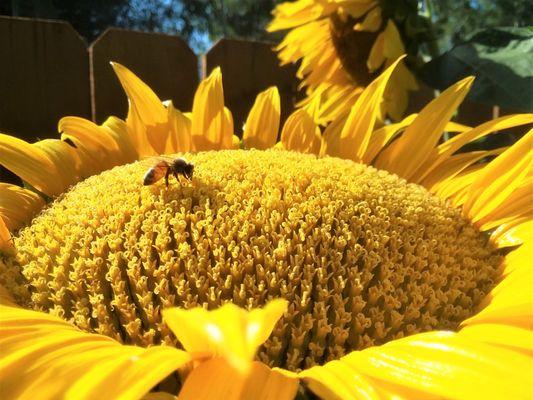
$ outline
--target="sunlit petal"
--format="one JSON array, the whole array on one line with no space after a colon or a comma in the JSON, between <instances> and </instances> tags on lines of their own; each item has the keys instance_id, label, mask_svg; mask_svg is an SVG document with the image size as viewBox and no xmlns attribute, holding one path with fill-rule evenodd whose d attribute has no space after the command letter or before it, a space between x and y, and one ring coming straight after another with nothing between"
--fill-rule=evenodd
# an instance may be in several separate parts
<instances>
[{"instance_id":1,"label":"sunlit petal","mask_svg":"<svg viewBox=\"0 0 533 400\"><path fill-rule=\"evenodd\" d=\"M43 198L34 192L20 187L18 186L0 182L0 217L2 217L8 229L12 231L19 228L31 220L35 214L41 210L45 204Z\"/></svg>"},{"instance_id":2,"label":"sunlit petal","mask_svg":"<svg viewBox=\"0 0 533 400\"><path fill-rule=\"evenodd\" d=\"M280 100L279 93L276 87L271 87L258 95L246 121L243 136L245 148L250 148L265 149L273 147L276 142L278 134L280 121Z\"/></svg>"},{"instance_id":3,"label":"sunlit petal","mask_svg":"<svg viewBox=\"0 0 533 400\"><path fill-rule=\"evenodd\" d=\"M4 134L0 134L0 165L2 165L38 190L49 196L59 195L65 188L58 176L61 176L61 172L48 156L46 152L37 146L28 143L23 140Z\"/></svg>"},{"instance_id":4,"label":"sunlit petal","mask_svg":"<svg viewBox=\"0 0 533 400\"><path fill-rule=\"evenodd\" d=\"M196 308L188 310L176 308L167 309L163 311L163 318L187 351L197 358L213 357L218 355L224 357L237 369L245 371L250 367L250 363L258 348L269 336L275 324L285 311L287 304L285 300L275 300L270 302L263 309L255 309L249 312L229 303L213 311L208 311L202 308Z\"/></svg>"},{"instance_id":5,"label":"sunlit petal","mask_svg":"<svg viewBox=\"0 0 533 400\"><path fill-rule=\"evenodd\" d=\"M509 149L487 165L468 191L468 198L463 207L463 212L474 222L488 216L504 202L521 183L528 173L532 166L533 130L532 130Z\"/></svg>"},{"instance_id":6,"label":"sunlit petal","mask_svg":"<svg viewBox=\"0 0 533 400\"><path fill-rule=\"evenodd\" d=\"M400 58L367 87L358 98L355 104L351 109L345 124L341 132L340 136L334 135L328 136L327 153L329 155L356 161L361 161L367 149L379 111L379 106L381 102L385 88L390 77L396 67L403 57Z\"/></svg>"},{"instance_id":7,"label":"sunlit petal","mask_svg":"<svg viewBox=\"0 0 533 400\"><path fill-rule=\"evenodd\" d=\"M469 77L462 80L449 88L424 108L407 128L404 134L379 156L376 163L376 167L390 171L408 179L415 174L418 168L422 166L427 158L438 142L446 126L456 109L468 92L473 82L473 78ZM416 148L416 153L412 150Z\"/></svg>"},{"instance_id":8,"label":"sunlit petal","mask_svg":"<svg viewBox=\"0 0 533 400\"><path fill-rule=\"evenodd\" d=\"M272 399L288 400L293 399L298 388L298 380L276 371L257 361L252 363L248 372L243 374L236 370L224 358L215 358L202 363L189 374L179 395L179 400L208 400L217 398L230 400L251 399L265 400Z\"/></svg>"},{"instance_id":9,"label":"sunlit petal","mask_svg":"<svg viewBox=\"0 0 533 400\"><path fill-rule=\"evenodd\" d=\"M131 399L139 398L169 374L189 362L190 358L185 352L169 347L155 347L147 349L131 346L124 346L105 336L81 332L70 324L56 317L47 314L20 308L4 300L0 308L0 344L5 355L0 361L0 377L2 381L2 395L6 398L30 398L49 399L61 397L83 399L92 399L101 397Z\"/></svg>"},{"instance_id":10,"label":"sunlit petal","mask_svg":"<svg viewBox=\"0 0 533 400\"><path fill-rule=\"evenodd\" d=\"M280 140L286 150L298 151L304 153L309 153L316 154L320 151L321 141L320 131L309 114L303 109L298 109L292 114L288 118L283 127Z\"/></svg>"}]
</instances>

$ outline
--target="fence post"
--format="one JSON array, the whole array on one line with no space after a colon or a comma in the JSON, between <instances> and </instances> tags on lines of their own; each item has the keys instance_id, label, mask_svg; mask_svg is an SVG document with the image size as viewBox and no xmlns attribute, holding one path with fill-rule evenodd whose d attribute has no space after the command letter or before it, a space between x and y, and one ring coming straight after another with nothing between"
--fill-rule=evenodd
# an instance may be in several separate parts
<instances>
[{"instance_id":1,"label":"fence post","mask_svg":"<svg viewBox=\"0 0 533 400\"><path fill-rule=\"evenodd\" d=\"M192 106L192 98L198 82L198 65L196 56L183 40L176 36L132 31L115 28L109 28L90 46L89 52L91 71L91 86L93 118L97 123L101 123L111 114L125 119L127 112L127 99L109 62L114 61L122 64L133 72L154 90L161 100L172 99L175 106L179 109L188 111Z\"/></svg>"},{"instance_id":2,"label":"fence post","mask_svg":"<svg viewBox=\"0 0 533 400\"><path fill-rule=\"evenodd\" d=\"M90 118L89 66L85 41L78 34L68 22L6 17L0 17L0 95L2 99L0 107L0 132L11 134L31 142L48 137L57 137L57 121L65 115L74 115Z\"/></svg>"},{"instance_id":3,"label":"fence post","mask_svg":"<svg viewBox=\"0 0 533 400\"><path fill-rule=\"evenodd\" d=\"M221 39L206 53L203 59L203 69L204 75L209 74L215 67L220 66L222 71L225 101L226 106L232 111L234 120L236 134L241 135L242 126L257 94L270 86L274 85L278 87L281 99L281 118L283 122L293 109L297 93L298 81L295 77L296 69L293 65L280 67L278 59L271 43L256 42L250 41L227 39Z\"/></svg>"}]
</instances>

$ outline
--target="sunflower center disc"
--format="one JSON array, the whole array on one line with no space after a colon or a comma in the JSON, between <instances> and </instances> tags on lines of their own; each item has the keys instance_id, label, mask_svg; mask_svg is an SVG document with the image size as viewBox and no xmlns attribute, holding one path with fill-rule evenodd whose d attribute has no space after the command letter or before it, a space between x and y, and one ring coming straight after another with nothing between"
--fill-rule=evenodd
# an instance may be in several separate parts
<instances>
[{"instance_id":1,"label":"sunflower center disc","mask_svg":"<svg viewBox=\"0 0 533 400\"><path fill-rule=\"evenodd\" d=\"M330 19L330 30L333 45L344 69L357 84L363 86L367 86L380 74L376 73L372 74L368 71L367 62L373 44L377 37L377 33L361 31L355 31L353 28L356 22L353 18L348 17L344 20L334 13Z\"/></svg>"},{"instance_id":2,"label":"sunflower center disc","mask_svg":"<svg viewBox=\"0 0 533 400\"><path fill-rule=\"evenodd\" d=\"M259 307L272 298L282 297L290 301L289 309L257 356L262 362L295 370L336 359L352 350L364 348L417 332L435 329L455 329L462 320L470 316L497 279L501 258L482 235L456 211L418 185L410 184L392 174L349 161L278 151L217 151L187 156L197 166L192 184L171 179L168 190L162 181L150 186L141 186L146 165L137 163L115 168L83 181L55 201L15 238L18 254L7 266L12 271L19 267L21 275L9 284L21 304L61 316L87 331L105 334L124 342L145 346L162 342L179 345L161 318L161 308L176 306L188 308L202 305L212 310L228 300L244 307Z\"/></svg>"}]
</instances>

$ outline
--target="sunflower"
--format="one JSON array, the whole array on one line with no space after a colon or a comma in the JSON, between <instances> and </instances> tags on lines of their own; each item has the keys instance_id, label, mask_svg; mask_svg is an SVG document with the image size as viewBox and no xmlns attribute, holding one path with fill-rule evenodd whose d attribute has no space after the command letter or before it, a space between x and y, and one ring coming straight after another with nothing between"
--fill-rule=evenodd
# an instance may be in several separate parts
<instances>
[{"instance_id":1,"label":"sunflower","mask_svg":"<svg viewBox=\"0 0 533 400\"><path fill-rule=\"evenodd\" d=\"M359 0L300 0L291 3L282 3L275 8L273 20L268 27L268 31L290 30L277 48L282 64L300 62L297 74L306 90L307 97L302 104L317 101L313 114L317 122L322 124L328 123L351 108L355 100L367 85L398 58L407 51L397 24L401 24L403 31L410 31L414 29L403 28L417 17L417 1ZM416 79L406 66L402 64L397 67L385 92L382 114L391 116L395 121L401 119L407 107L409 91L419 90ZM415 40L409 40L409 52L412 56L411 63L416 63L417 44Z\"/></svg>"},{"instance_id":2,"label":"sunflower","mask_svg":"<svg viewBox=\"0 0 533 400\"><path fill-rule=\"evenodd\" d=\"M527 398L531 393L532 338L531 259L532 130L511 147L487 151L457 152L466 144L496 131L533 122L533 114L505 116L472 128L449 121L470 88L472 77L456 83L419 112L397 123L375 129L383 94L399 59L364 89L347 114L336 119L322 133L306 109L295 110L280 130L280 99L276 87L259 93L246 121L242 141L234 135L231 113L224 105L221 72L216 68L196 91L191 113L183 113L161 100L126 67L112 64L130 100L127 120L111 117L100 126L76 116L60 120L61 140L48 139L31 144L7 135L0 135L0 163L24 180L24 188L4 183L0 187L0 297L1 391L3 398L109 398L132 399L295 398L314 394L324 398ZM142 176L159 155L182 157L195 164L194 179L142 186ZM444 131L457 133L449 140L441 142Z\"/></svg>"}]
</instances>

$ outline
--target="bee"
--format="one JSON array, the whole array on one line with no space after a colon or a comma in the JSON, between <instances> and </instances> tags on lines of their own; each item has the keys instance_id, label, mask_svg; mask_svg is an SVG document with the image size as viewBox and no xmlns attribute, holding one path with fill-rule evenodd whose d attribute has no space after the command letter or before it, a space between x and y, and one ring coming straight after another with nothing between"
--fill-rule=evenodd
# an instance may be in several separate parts
<instances>
[{"instance_id":1,"label":"bee","mask_svg":"<svg viewBox=\"0 0 533 400\"><path fill-rule=\"evenodd\" d=\"M191 181L193 176L194 168L194 164L187 161L183 158L179 158L159 159L155 165L148 169L143 179L143 185L152 185L164 177L166 186L168 189L169 177L171 174L180 182L179 175L184 176L187 180Z\"/></svg>"}]
</instances>

